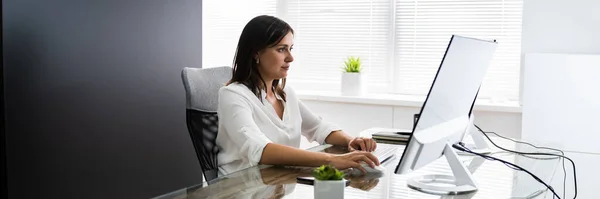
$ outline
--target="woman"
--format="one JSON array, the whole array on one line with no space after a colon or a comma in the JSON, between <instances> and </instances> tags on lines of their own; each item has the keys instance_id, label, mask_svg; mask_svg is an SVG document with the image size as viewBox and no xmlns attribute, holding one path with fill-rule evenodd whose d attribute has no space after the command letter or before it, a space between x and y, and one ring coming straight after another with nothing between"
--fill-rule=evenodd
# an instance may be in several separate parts
<instances>
[{"instance_id":1,"label":"woman","mask_svg":"<svg viewBox=\"0 0 600 199\"><path fill-rule=\"evenodd\" d=\"M226 174L260 164L272 165L303 166L315 167L326 164L330 164L340 169L356 168L366 172L358 163L364 161L372 167L379 165L379 161L370 152L376 149L376 143L371 139L350 136L342 131L336 126L325 122L300 102L293 90L285 86L285 82L290 65L294 59L291 53L293 42L293 30L286 22L271 16L258 16L248 22L241 34L234 61L233 76L226 86L221 88L219 92L218 114L219 120L219 131L216 141L221 150L218 155L219 169L222 174ZM335 145L348 146L352 152L346 154L336 155L299 149L302 134L311 141L316 141L321 144L327 143Z\"/></svg>"}]
</instances>

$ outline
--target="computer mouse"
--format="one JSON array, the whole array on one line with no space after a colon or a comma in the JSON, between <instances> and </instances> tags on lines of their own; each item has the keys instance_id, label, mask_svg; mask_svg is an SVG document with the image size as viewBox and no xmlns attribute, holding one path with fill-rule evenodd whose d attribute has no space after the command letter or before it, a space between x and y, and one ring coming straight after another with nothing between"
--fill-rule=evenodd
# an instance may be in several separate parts
<instances>
[{"instance_id":1,"label":"computer mouse","mask_svg":"<svg viewBox=\"0 0 600 199\"><path fill-rule=\"evenodd\" d=\"M366 170L368 174L375 173L381 173L385 172L385 168L380 165L378 167L376 164L375 168L371 168L366 162L362 162L360 163L361 167L362 167Z\"/></svg>"},{"instance_id":2,"label":"computer mouse","mask_svg":"<svg viewBox=\"0 0 600 199\"><path fill-rule=\"evenodd\" d=\"M367 163L363 162L360 163L361 167L365 169L367 173L363 173L361 170L357 169L353 169L347 174L354 176L369 175L373 175L378 176L383 175L384 172L385 174L385 167L379 166L375 166L375 168L371 168Z\"/></svg>"}]
</instances>

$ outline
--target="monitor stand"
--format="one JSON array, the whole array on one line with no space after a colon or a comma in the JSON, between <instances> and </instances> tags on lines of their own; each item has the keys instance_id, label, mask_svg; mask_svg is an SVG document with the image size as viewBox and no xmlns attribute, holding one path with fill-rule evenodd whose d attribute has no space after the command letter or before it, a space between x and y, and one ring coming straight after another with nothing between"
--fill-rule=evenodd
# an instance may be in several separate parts
<instances>
[{"instance_id":1,"label":"monitor stand","mask_svg":"<svg viewBox=\"0 0 600 199\"><path fill-rule=\"evenodd\" d=\"M491 149L486 139L483 134L483 132L480 132L474 125L474 115L471 115L470 121L469 128L467 128L465 137L466 136L470 136L473 143L465 143L465 147L474 152L482 154L489 154L491 153ZM473 155L471 154L466 152L458 151L459 156L460 155Z\"/></svg>"},{"instance_id":2,"label":"monitor stand","mask_svg":"<svg viewBox=\"0 0 600 199\"><path fill-rule=\"evenodd\" d=\"M471 131L467 134L472 138L473 143L465 143L465 147L474 152L482 154L490 154L491 150L489 145L486 139L482 134L482 133L475 129L475 132ZM465 152L459 151L458 153L461 155L472 155L470 154Z\"/></svg>"},{"instance_id":3,"label":"monitor stand","mask_svg":"<svg viewBox=\"0 0 600 199\"><path fill-rule=\"evenodd\" d=\"M477 191L477 187L471 173L460 160L458 155L449 143L447 143L444 149L444 155L448 162L454 176L444 175L436 175L438 174L418 176L408 179L407 184L410 188L427 193L446 195L450 195L465 194Z\"/></svg>"}]
</instances>

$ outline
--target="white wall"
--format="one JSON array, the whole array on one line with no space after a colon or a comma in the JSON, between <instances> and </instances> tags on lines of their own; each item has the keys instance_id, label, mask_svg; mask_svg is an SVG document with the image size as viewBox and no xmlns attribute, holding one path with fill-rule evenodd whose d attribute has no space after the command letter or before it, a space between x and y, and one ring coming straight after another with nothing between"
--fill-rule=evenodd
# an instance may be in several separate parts
<instances>
[{"instance_id":1,"label":"white wall","mask_svg":"<svg viewBox=\"0 0 600 199\"><path fill-rule=\"evenodd\" d=\"M522 50L523 55L530 53L556 53L579 54L600 54L600 12L597 11L600 7L600 1L596 0L524 0L523 17ZM579 193L578 198L597 198L597 194L592 179L599 179L598 173L596 170L600 165L600 155L587 153L571 152L566 155L573 158L577 167L577 172ZM571 180L572 172L567 166L567 194L566 198L572 198L573 194L573 185ZM561 170L552 183L559 193L563 193L562 184ZM581 139L596 140L600 140L600 135L596 134L590 134L590 136ZM521 77L521 82L526 79L523 75L525 61L522 61ZM528 132L523 132L523 137L527 137ZM554 112L553 114L562 114Z\"/></svg>"},{"instance_id":2,"label":"white wall","mask_svg":"<svg viewBox=\"0 0 600 199\"><path fill-rule=\"evenodd\" d=\"M522 52L522 59L526 53L569 53L592 54L600 54L600 12L597 11L600 7L600 1L596 0L525 0L523 5ZM521 63L521 92L523 83L524 60Z\"/></svg>"},{"instance_id":3,"label":"white wall","mask_svg":"<svg viewBox=\"0 0 600 199\"><path fill-rule=\"evenodd\" d=\"M523 11L522 53L600 53L600 12L597 11L600 7L600 1L596 0L524 0Z\"/></svg>"}]
</instances>

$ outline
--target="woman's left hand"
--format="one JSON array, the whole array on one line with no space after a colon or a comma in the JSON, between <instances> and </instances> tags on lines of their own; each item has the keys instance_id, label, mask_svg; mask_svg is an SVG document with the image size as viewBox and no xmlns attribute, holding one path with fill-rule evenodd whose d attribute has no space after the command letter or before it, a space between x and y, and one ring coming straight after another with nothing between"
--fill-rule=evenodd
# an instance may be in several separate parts
<instances>
[{"instance_id":1,"label":"woman's left hand","mask_svg":"<svg viewBox=\"0 0 600 199\"><path fill-rule=\"evenodd\" d=\"M353 151L358 150L370 152L374 151L376 148L376 143L372 138L356 137L352 139L348 144L349 151Z\"/></svg>"}]
</instances>

